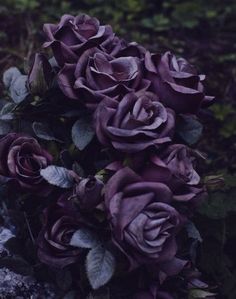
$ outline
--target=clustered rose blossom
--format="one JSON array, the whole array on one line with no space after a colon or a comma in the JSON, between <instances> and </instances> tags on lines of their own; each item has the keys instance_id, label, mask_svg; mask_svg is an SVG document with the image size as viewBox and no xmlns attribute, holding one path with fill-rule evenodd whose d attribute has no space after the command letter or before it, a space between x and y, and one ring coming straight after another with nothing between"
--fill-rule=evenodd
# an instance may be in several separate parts
<instances>
[{"instance_id":1,"label":"clustered rose blossom","mask_svg":"<svg viewBox=\"0 0 236 299\"><path fill-rule=\"evenodd\" d=\"M71 201L69 201L70 194L64 194L58 199L57 203L45 209L44 212L43 227L38 237L38 256L42 262L56 268L63 268L73 263L77 262L80 256L81 250L76 247L71 246L70 243L71 238L74 232L84 225L80 215L76 209L75 210Z\"/></svg>"},{"instance_id":2,"label":"clustered rose blossom","mask_svg":"<svg viewBox=\"0 0 236 299\"><path fill-rule=\"evenodd\" d=\"M60 67L57 77L59 86L67 98L81 103L94 113L93 123L99 142L105 147L123 155L129 154L128 163L129 167L125 167L125 160L117 161L110 166L113 174L105 185L93 177L81 180L74 189L74 196L82 210L91 210L101 203L103 191L105 207L114 245L126 256L130 270L142 265L155 264L161 268L162 263L172 263L172 272L180 271L174 260L178 249L176 239L187 218L177 208L175 203L190 204L197 203L204 192L196 168L196 158L193 151L183 144L174 144L176 124L176 114L183 113L196 114L202 106L213 99L205 95L203 83L205 76L198 74L195 68L182 58L177 58L169 52L162 54L152 54L136 43L128 43L116 36L109 25L101 25L97 19L84 15L73 17L65 14L58 25L48 24L44 25L47 41L44 46L51 47ZM159 293L159 298L170 298L169 294ZM157 298L147 294L145 298Z\"/></svg>"},{"instance_id":3,"label":"clustered rose blossom","mask_svg":"<svg viewBox=\"0 0 236 299\"><path fill-rule=\"evenodd\" d=\"M173 144L164 149L160 153L151 155L149 159L146 164L141 171L143 178L148 180L153 181L157 180L164 183L169 186L173 193L173 199L180 202L186 202L195 200L204 194L204 190L200 183L200 177L195 169L196 163L196 158L194 154L193 150L182 144Z\"/></svg>"},{"instance_id":4,"label":"clustered rose blossom","mask_svg":"<svg viewBox=\"0 0 236 299\"><path fill-rule=\"evenodd\" d=\"M115 35L109 25L100 25L100 22L96 19L83 14L76 17L69 15L63 15L59 24L44 24L44 30L47 40L43 46L51 48L58 63L62 68L58 76L59 86L68 98L78 100L84 104L90 109L94 110L99 102L106 96L113 97L119 95L124 95L132 91L146 90L153 91L166 106L171 108L178 113L197 113L200 107L205 104L212 101L213 97L205 95L203 83L206 75L198 75L197 70L183 58L176 58L172 53L168 52L162 54L152 54L136 43L128 43Z\"/></svg>"},{"instance_id":5,"label":"clustered rose blossom","mask_svg":"<svg viewBox=\"0 0 236 299\"><path fill-rule=\"evenodd\" d=\"M89 109L95 109L99 103L105 96L114 97L127 94L128 92L145 90L149 87L150 82L142 77L142 66L139 58L130 56L128 57L119 57L117 58L107 54L96 48L92 48L84 52L79 58L76 64L66 64L61 70L58 75L58 82L61 89L67 97L76 100L78 100L86 105Z\"/></svg>"},{"instance_id":6,"label":"clustered rose blossom","mask_svg":"<svg viewBox=\"0 0 236 299\"><path fill-rule=\"evenodd\" d=\"M111 144L116 149L120 151L130 153L135 152L139 152L146 149L151 146L158 147L163 144L171 141L171 137L174 135L175 119L174 112L170 109L164 107L155 94L148 92L143 92L141 93L130 93L121 98L105 98L98 107L95 114L96 132L99 140L102 144L107 145Z\"/></svg>"},{"instance_id":7,"label":"clustered rose blossom","mask_svg":"<svg viewBox=\"0 0 236 299\"><path fill-rule=\"evenodd\" d=\"M47 40L44 44L44 47L51 47L53 51L55 57L59 65L63 65L66 63L72 63L77 61L79 56L87 49L92 48L95 46L101 46L101 47L114 37L111 26L107 25L103 26L100 23L96 18L92 18L85 14L81 14L81 15L74 17L70 15L63 15L59 24L56 25L52 24L44 24L44 30Z\"/></svg>"},{"instance_id":8,"label":"clustered rose blossom","mask_svg":"<svg viewBox=\"0 0 236 299\"><path fill-rule=\"evenodd\" d=\"M123 168L116 173L109 181L106 186L105 197L105 203L111 224L115 243L126 256L129 260L131 268L135 268L138 265L154 263L160 263L168 261L174 258L177 248L175 237L182 224L181 216L171 204L173 199L171 190L164 184L157 181L153 182L144 180L129 168Z\"/></svg>"},{"instance_id":9,"label":"clustered rose blossom","mask_svg":"<svg viewBox=\"0 0 236 299\"><path fill-rule=\"evenodd\" d=\"M157 282L148 289L137 288L134 299L173 299L172 294L162 290L161 285L168 277L178 275L186 266L188 262L179 257L179 234L188 220L190 214L183 212L183 206L192 211L206 193L196 169L197 157L193 149L179 142L176 130L179 114L198 114L199 110L214 98L205 95L203 83L205 76L198 74L195 68L182 58L177 58L171 53L157 54L151 53L136 43L128 43L115 35L110 25L101 25L97 19L83 14L78 16L64 15L58 24L44 24L46 39L43 47L51 47L57 67L50 64L44 55L37 54L28 76L28 84L32 94L41 94L42 90L36 83L38 78L43 79L43 88L49 88L52 81L52 74L56 74L55 81L65 96L64 101L71 101L80 108L82 104L93 117L91 123L96 134L96 141L100 152L108 152L113 160L101 173L88 174L85 168L86 177L80 177L76 173L69 193L64 193L57 201L49 199L49 204L44 211L41 230L38 237L38 257L44 263L55 268L64 268L81 260L84 256L84 249L69 244L75 231L85 227L92 217L101 225L101 239L125 261L125 269L129 272L140 269L152 270ZM52 163L52 156L40 147L36 139L17 133L11 133L0 138L0 180L17 182L23 191L37 192L38 195L48 195L52 188L41 176L40 171ZM93 151L97 150L95 145Z\"/></svg>"},{"instance_id":10,"label":"clustered rose blossom","mask_svg":"<svg viewBox=\"0 0 236 299\"><path fill-rule=\"evenodd\" d=\"M152 87L151 89L159 95L162 102L167 106L171 108L178 113L197 113L202 104L212 101L214 97L206 96L204 92L204 87L202 82L205 80L205 75L198 75L197 70L183 58L178 58L168 51L162 55L160 54L152 54L147 51L145 58L145 67L147 71L146 76L152 83Z\"/></svg>"},{"instance_id":11,"label":"clustered rose blossom","mask_svg":"<svg viewBox=\"0 0 236 299\"><path fill-rule=\"evenodd\" d=\"M31 137L21 134L14 133L10 133L0 139L0 180L16 182L17 186L18 186L23 190L43 196L47 196L50 192L52 190L52 186L47 183L40 174L40 170L46 167L52 163L52 156L48 152L41 148L37 140Z\"/></svg>"}]
</instances>

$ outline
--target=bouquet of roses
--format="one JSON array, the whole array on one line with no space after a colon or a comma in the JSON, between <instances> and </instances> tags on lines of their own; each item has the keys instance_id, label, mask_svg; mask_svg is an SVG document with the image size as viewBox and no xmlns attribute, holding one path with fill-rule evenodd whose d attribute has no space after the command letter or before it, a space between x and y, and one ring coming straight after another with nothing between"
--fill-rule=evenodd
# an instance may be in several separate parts
<instances>
[{"instance_id":1,"label":"bouquet of roses","mask_svg":"<svg viewBox=\"0 0 236 299\"><path fill-rule=\"evenodd\" d=\"M58 284L58 294L64 298L159 299L210 298L214 297L207 284L203 283L195 266L197 244L202 240L191 218L206 194L205 188L196 169L202 155L192 147L198 140L202 131L202 126L197 117L202 109L210 104L214 97L206 96L203 84L205 77L183 58L178 58L170 52L153 54L135 42L128 43L115 35L110 25L101 25L97 19L84 15L75 16L64 15L58 24L44 24L44 31L46 40L43 46L49 52L37 53L31 60L25 76L15 66L5 71L3 81L7 90L5 98L1 100L0 125L0 167L1 203L4 225L11 233L4 247L8 248L13 239L21 244L21 260L30 267L35 275L41 271L45 280L54 281L61 277ZM11 255L12 261L17 255L19 263L19 252Z\"/></svg>"}]
</instances>

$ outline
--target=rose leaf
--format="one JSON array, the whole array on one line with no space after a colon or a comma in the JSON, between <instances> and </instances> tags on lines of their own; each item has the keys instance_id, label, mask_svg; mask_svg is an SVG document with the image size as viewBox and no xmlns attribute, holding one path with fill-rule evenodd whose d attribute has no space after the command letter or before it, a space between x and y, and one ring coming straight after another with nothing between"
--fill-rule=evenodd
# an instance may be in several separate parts
<instances>
[{"instance_id":1,"label":"rose leaf","mask_svg":"<svg viewBox=\"0 0 236 299\"><path fill-rule=\"evenodd\" d=\"M38 122L34 122L32 126L35 134L38 138L49 141L56 141L62 143L63 141L55 137L53 133L49 127L48 126L48 125Z\"/></svg>"},{"instance_id":2,"label":"rose leaf","mask_svg":"<svg viewBox=\"0 0 236 299\"><path fill-rule=\"evenodd\" d=\"M11 126L8 122L1 120L0 121L0 135L4 135L10 132L11 130Z\"/></svg>"},{"instance_id":3,"label":"rose leaf","mask_svg":"<svg viewBox=\"0 0 236 299\"><path fill-rule=\"evenodd\" d=\"M91 125L91 121L88 117L84 117L82 118L81 118L75 122L72 128L72 139L75 145L79 150L83 150L91 141L93 138L95 134L95 133Z\"/></svg>"},{"instance_id":4,"label":"rose leaf","mask_svg":"<svg viewBox=\"0 0 236 299\"><path fill-rule=\"evenodd\" d=\"M70 243L70 245L77 247L90 249L96 247L98 244L99 246L99 241L96 235L88 229L83 228L78 230L72 235L72 237Z\"/></svg>"},{"instance_id":5,"label":"rose leaf","mask_svg":"<svg viewBox=\"0 0 236 299\"><path fill-rule=\"evenodd\" d=\"M86 261L86 267L88 279L93 289L97 289L104 285L110 280L113 275L115 271L115 259L111 252L109 251L101 245L99 245L94 248L90 250L87 256Z\"/></svg>"},{"instance_id":6,"label":"rose leaf","mask_svg":"<svg viewBox=\"0 0 236 299\"><path fill-rule=\"evenodd\" d=\"M3 77L3 82L6 88L9 89L12 84L16 79L22 75L18 68L14 67L12 67L8 69L4 72Z\"/></svg>"},{"instance_id":7,"label":"rose leaf","mask_svg":"<svg viewBox=\"0 0 236 299\"><path fill-rule=\"evenodd\" d=\"M63 167L59 167L57 166L51 165L40 171L41 176L47 181L51 184L62 188L70 188L72 187L74 182L73 179L73 178L69 170Z\"/></svg>"},{"instance_id":8,"label":"rose leaf","mask_svg":"<svg viewBox=\"0 0 236 299\"><path fill-rule=\"evenodd\" d=\"M190 116L182 115L181 118L177 124L177 133L187 144L192 145L196 143L200 138L202 134L203 128L202 124L197 120L194 118Z\"/></svg>"}]
</instances>

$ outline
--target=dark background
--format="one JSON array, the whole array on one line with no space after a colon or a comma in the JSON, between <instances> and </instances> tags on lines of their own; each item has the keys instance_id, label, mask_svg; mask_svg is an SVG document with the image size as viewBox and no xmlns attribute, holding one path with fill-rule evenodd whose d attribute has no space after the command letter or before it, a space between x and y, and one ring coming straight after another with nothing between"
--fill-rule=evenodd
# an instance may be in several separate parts
<instances>
[{"instance_id":1,"label":"dark background","mask_svg":"<svg viewBox=\"0 0 236 299\"><path fill-rule=\"evenodd\" d=\"M236 295L236 63L236 2L232 0L162 0L120 0L116 1L92 0L63 1L57 0L0 0L0 76L8 66L17 65L26 69L28 59L34 52L38 51L43 40L42 24L46 22L57 22L63 13L76 14L80 12L85 12L100 19L102 23L108 23L112 25L116 33L129 40L141 43L152 51L172 50L175 54L185 57L198 67L199 71L207 75L207 86L208 94L217 96L215 104L200 116L205 127L203 136L197 146L202 153L207 156L207 160L202 163L201 169L209 190L209 199L200 209L194 221L201 234L204 241L199 246L197 263L205 278L213 287L215 286L220 298L235 299ZM0 97L2 88L2 83L0 83Z\"/></svg>"}]
</instances>

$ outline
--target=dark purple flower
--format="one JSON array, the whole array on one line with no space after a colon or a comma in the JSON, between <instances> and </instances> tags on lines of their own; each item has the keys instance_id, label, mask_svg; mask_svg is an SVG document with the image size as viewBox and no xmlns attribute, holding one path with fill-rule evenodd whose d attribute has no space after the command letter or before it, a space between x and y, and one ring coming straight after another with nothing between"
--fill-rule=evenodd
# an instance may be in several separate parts
<instances>
[{"instance_id":1,"label":"dark purple flower","mask_svg":"<svg viewBox=\"0 0 236 299\"><path fill-rule=\"evenodd\" d=\"M83 179L76 185L74 190L74 194L78 199L80 207L87 210L95 208L101 201L102 199L102 192L104 185L104 183L96 177L90 176L90 177Z\"/></svg>"},{"instance_id":2,"label":"dark purple flower","mask_svg":"<svg viewBox=\"0 0 236 299\"><path fill-rule=\"evenodd\" d=\"M147 51L146 49L137 43L136 42L132 42L130 43L126 43L126 45L121 49L120 50L116 55L116 57L126 57L128 56L137 57L144 60L145 54Z\"/></svg>"},{"instance_id":3,"label":"dark purple flower","mask_svg":"<svg viewBox=\"0 0 236 299\"><path fill-rule=\"evenodd\" d=\"M169 52L167 52L163 55L157 54L151 54L147 51L145 58L145 65L147 72L147 77L152 83L152 88L158 95L163 103L178 113L197 113L202 104L205 104L213 100L214 97L206 96L204 92L204 87L202 83L205 79L205 75L198 75L197 71L194 66L190 65L184 58L178 58Z\"/></svg>"},{"instance_id":4,"label":"dark purple flower","mask_svg":"<svg viewBox=\"0 0 236 299\"><path fill-rule=\"evenodd\" d=\"M70 264L77 262L80 256L81 250L76 247L71 246L70 243L71 238L74 232L83 226L80 216L78 212L75 208L70 200L69 201L70 194L64 194L55 205L51 206L44 210L43 226L39 234L38 239L38 256L41 261L42 262L50 266L58 268L63 268Z\"/></svg>"},{"instance_id":5,"label":"dark purple flower","mask_svg":"<svg viewBox=\"0 0 236 299\"><path fill-rule=\"evenodd\" d=\"M141 61L135 57L123 57L115 58L96 49L89 49L81 55L76 65L74 64L66 64L62 69L58 75L58 82L61 89L67 97L77 100L85 104L88 108L95 109L100 101L106 96L113 97L135 91L145 90L149 87L150 83L148 80L144 80L142 76Z\"/></svg>"},{"instance_id":6,"label":"dark purple flower","mask_svg":"<svg viewBox=\"0 0 236 299\"><path fill-rule=\"evenodd\" d=\"M48 89L52 79L52 68L45 55L41 54L42 53L38 53L34 55L34 60L28 75L28 82L29 88L31 93L35 95L41 95Z\"/></svg>"},{"instance_id":7,"label":"dark purple flower","mask_svg":"<svg viewBox=\"0 0 236 299\"><path fill-rule=\"evenodd\" d=\"M130 93L126 95L120 100L109 98L105 98L98 107L95 114L95 125L97 136L100 142L105 145L111 145L116 149L120 151L130 153L142 151L151 146L159 147L162 144L170 141L174 131L175 121L174 112L170 109L166 109L154 94L149 92L138 93Z\"/></svg>"},{"instance_id":8,"label":"dark purple flower","mask_svg":"<svg viewBox=\"0 0 236 299\"><path fill-rule=\"evenodd\" d=\"M175 144L171 145L157 155L152 155L144 168L142 172L142 177L146 180L153 181L157 181L165 183L172 191L174 195L173 198L178 201L182 201L186 202L193 199L196 199L196 196L202 194L204 190L203 189L200 184L200 178L198 174L195 169L196 165L196 157L194 157L192 150L186 146L181 144Z\"/></svg>"},{"instance_id":9,"label":"dark purple flower","mask_svg":"<svg viewBox=\"0 0 236 299\"><path fill-rule=\"evenodd\" d=\"M47 196L52 189L52 186L47 183L40 174L40 170L46 167L51 164L52 160L51 155L40 146L36 139L27 136L22 134L10 133L0 139L0 177L3 179L17 182L21 189L25 191L34 192L38 195Z\"/></svg>"},{"instance_id":10,"label":"dark purple flower","mask_svg":"<svg viewBox=\"0 0 236 299\"><path fill-rule=\"evenodd\" d=\"M109 39L106 43L105 42L101 48L101 49L108 54L114 57L137 57L141 59L144 59L146 51L146 49L140 45L135 42L128 43L123 39L121 39L116 36L115 36L112 41L110 40Z\"/></svg>"},{"instance_id":11,"label":"dark purple flower","mask_svg":"<svg viewBox=\"0 0 236 299\"><path fill-rule=\"evenodd\" d=\"M171 260L175 256L177 248L176 247L175 237L177 232L180 227L181 223L180 215L170 204L172 200L172 193L166 185L161 183L144 181L141 177L136 174L130 169L126 167L118 171L108 182L105 189L105 203L111 225L113 240L116 245L127 257L130 263L130 270L142 264L161 263Z\"/></svg>"},{"instance_id":12,"label":"dark purple flower","mask_svg":"<svg viewBox=\"0 0 236 299\"><path fill-rule=\"evenodd\" d=\"M114 34L110 25L100 25L99 21L95 18L93 18L85 14L82 14L75 17L67 14L61 17L59 24L44 24L44 33L45 31L47 41L44 45L44 47L51 47L53 51L55 57L59 65L62 66L66 63L76 63L79 57L85 50L107 43L114 38Z\"/></svg>"}]
</instances>

